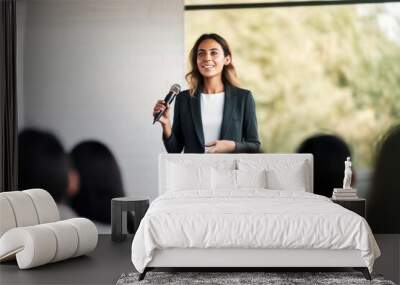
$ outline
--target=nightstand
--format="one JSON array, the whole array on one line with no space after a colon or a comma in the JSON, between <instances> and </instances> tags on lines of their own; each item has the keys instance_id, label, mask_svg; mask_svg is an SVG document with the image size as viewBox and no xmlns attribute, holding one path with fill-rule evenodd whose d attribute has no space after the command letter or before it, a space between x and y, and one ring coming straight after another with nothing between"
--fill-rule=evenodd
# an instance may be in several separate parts
<instances>
[{"instance_id":1,"label":"nightstand","mask_svg":"<svg viewBox=\"0 0 400 285\"><path fill-rule=\"evenodd\" d=\"M349 199L345 200L334 199L330 198L333 202L338 204L345 208L350 210L356 213L364 218L367 216L365 216L366 208L366 199L362 198Z\"/></svg>"},{"instance_id":2,"label":"nightstand","mask_svg":"<svg viewBox=\"0 0 400 285\"><path fill-rule=\"evenodd\" d=\"M149 206L149 199L140 197L122 197L120 198L113 198L111 201L111 222L112 236L111 234L112 241L121 241L125 240L128 232L127 225L127 213L130 212L134 215L134 228L132 233L134 234L136 231Z\"/></svg>"}]
</instances>

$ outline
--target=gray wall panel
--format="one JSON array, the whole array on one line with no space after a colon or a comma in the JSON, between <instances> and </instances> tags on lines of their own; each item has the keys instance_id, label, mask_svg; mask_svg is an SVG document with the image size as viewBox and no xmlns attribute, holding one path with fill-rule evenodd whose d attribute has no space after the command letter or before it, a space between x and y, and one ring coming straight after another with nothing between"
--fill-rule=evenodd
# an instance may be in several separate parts
<instances>
[{"instance_id":1,"label":"gray wall panel","mask_svg":"<svg viewBox=\"0 0 400 285\"><path fill-rule=\"evenodd\" d=\"M112 149L122 169L125 188L129 195L144 194L154 197L157 195L157 155L164 150L161 140L161 127L152 125L152 109L156 99L163 98L173 83L184 84L184 53L183 0L153 0L149 1L129 0L82 0L78 1L66 0L42 0L26 1L20 0L18 6L24 8L19 17L19 28L24 34L19 39L19 75L24 81L19 83L20 97L19 101L20 109L21 127L35 126L53 131L60 137L68 150L83 139L98 139L104 142Z\"/></svg>"}]
</instances>

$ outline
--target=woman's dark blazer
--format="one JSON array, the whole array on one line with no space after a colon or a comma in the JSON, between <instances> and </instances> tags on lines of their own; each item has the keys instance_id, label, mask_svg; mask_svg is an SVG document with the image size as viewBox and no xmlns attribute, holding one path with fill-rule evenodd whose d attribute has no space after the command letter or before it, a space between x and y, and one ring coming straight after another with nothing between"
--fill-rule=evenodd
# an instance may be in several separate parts
<instances>
[{"instance_id":1,"label":"woman's dark blazer","mask_svg":"<svg viewBox=\"0 0 400 285\"><path fill-rule=\"evenodd\" d=\"M225 85L225 99L223 113L223 118L219 140L230 140L236 143L235 153L255 153L259 152L260 143L258 136L255 103L252 95L250 91L229 85ZM201 114L200 90L195 91L194 96L190 96L188 89L180 93L176 98L172 130L172 134L168 139L162 138L166 149L170 153L180 153L183 149L185 153L204 153L204 138Z\"/></svg>"}]
</instances>

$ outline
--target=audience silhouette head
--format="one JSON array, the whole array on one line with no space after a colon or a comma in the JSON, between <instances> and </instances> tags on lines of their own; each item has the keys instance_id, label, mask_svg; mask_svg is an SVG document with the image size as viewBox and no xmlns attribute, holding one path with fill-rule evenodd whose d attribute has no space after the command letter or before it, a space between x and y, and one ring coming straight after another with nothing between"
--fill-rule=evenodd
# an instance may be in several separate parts
<instances>
[{"instance_id":1,"label":"audience silhouette head","mask_svg":"<svg viewBox=\"0 0 400 285\"><path fill-rule=\"evenodd\" d=\"M80 215L101 223L110 224L111 220L111 199L115 197L120 197L124 196L123 185L120 170L116 160L110 149L105 145L97 141L90 140L82 142L75 146L72 150L70 154L71 161L79 176L79 191L71 200L71 205L76 212Z\"/></svg>"},{"instance_id":2,"label":"audience silhouette head","mask_svg":"<svg viewBox=\"0 0 400 285\"><path fill-rule=\"evenodd\" d=\"M342 188L343 184L344 170L344 161L346 161L347 157L351 156L351 152L344 140L339 137L332 135L327 135L319 134L306 139L299 147L297 151L299 153L311 153L314 157L314 193L328 197L332 196L333 188ZM352 177L355 177L354 172Z\"/></svg>"},{"instance_id":3,"label":"audience silhouette head","mask_svg":"<svg viewBox=\"0 0 400 285\"><path fill-rule=\"evenodd\" d=\"M66 191L68 183L68 160L61 142L51 133L46 131L30 128L20 132L18 136L18 188L21 190L32 188L42 188L48 191L57 203L65 198Z\"/></svg>"},{"instance_id":4,"label":"audience silhouette head","mask_svg":"<svg viewBox=\"0 0 400 285\"><path fill-rule=\"evenodd\" d=\"M400 160L400 125L396 125L390 129L388 133L384 137L377 149L377 153L371 187L367 205L367 218L374 233L400 234L400 213L399 209L400 197L400 193L398 183L399 169L398 165Z\"/></svg>"}]
</instances>

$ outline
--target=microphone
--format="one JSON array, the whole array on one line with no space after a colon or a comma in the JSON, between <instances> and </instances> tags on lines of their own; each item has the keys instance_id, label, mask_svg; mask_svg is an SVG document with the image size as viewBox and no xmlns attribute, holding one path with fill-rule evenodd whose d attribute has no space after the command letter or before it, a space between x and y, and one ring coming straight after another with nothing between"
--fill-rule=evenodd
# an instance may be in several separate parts
<instances>
[{"instance_id":1,"label":"microphone","mask_svg":"<svg viewBox=\"0 0 400 285\"><path fill-rule=\"evenodd\" d=\"M175 98L177 94L179 94L181 88L179 84L173 84L170 89L169 93L166 96L164 100L165 102L165 107L167 104L171 104ZM166 109L164 110L159 112L155 114L154 115L153 125L155 122L159 121L159 120L163 115L165 113Z\"/></svg>"}]
</instances>

